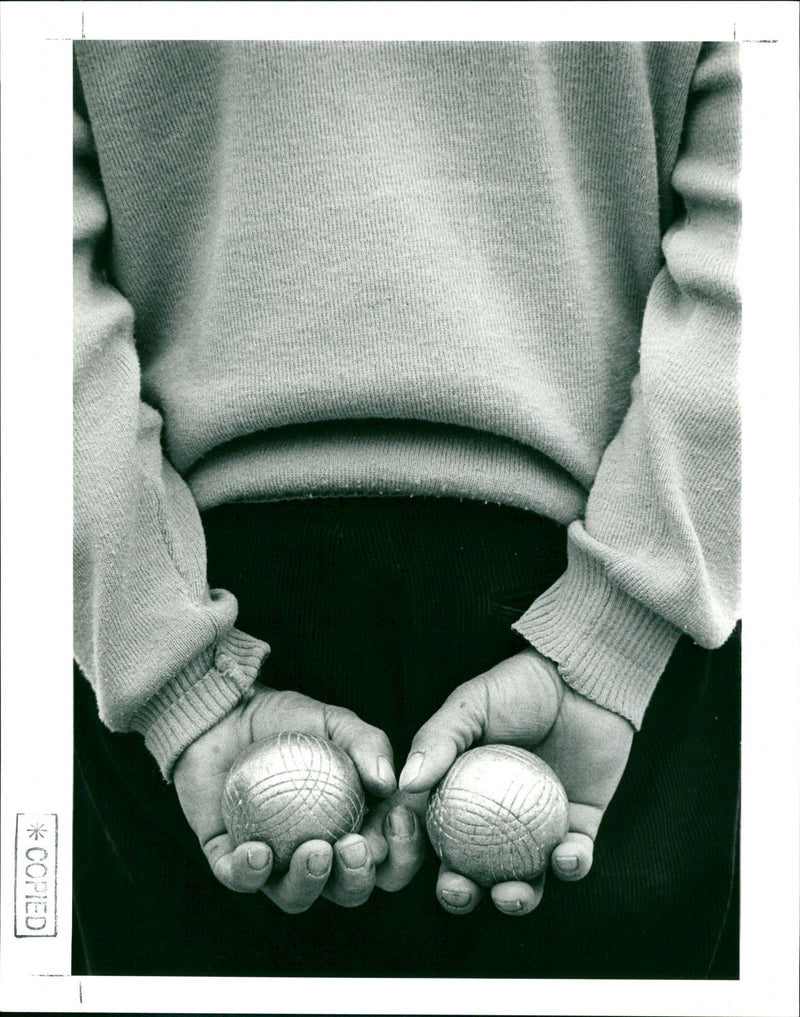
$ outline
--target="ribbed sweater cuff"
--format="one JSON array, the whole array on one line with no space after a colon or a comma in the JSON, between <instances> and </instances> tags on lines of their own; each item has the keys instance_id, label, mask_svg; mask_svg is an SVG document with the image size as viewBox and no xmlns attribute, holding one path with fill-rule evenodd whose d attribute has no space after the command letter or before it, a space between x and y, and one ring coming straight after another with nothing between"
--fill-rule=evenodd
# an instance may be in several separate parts
<instances>
[{"instance_id":1,"label":"ribbed sweater cuff","mask_svg":"<svg viewBox=\"0 0 800 1017\"><path fill-rule=\"evenodd\" d=\"M145 735L145 744L158 763L165 780L170 781L173 766L185 748L230 712L248 692L255 681L263 661L269 652L268 644L233 628L214 646L205 651L183 670L168 680L158 693L136 712L131 721L131 729Z\"/></svg>"},{"instance_id":2,"label":"ribbed sweater cuff","mask_svg":"<svg viewBox=\"0 0 800 1017\"><path fill-rule=\"evenodd\" d=\"M602 567L580 549L571 544L567 570L512 626L541 653L556 662L562 677L575 691L629 720L638 731L649 701L681 633L678 629L623 592L609 580Z\"/></svg>"}]
</instances>

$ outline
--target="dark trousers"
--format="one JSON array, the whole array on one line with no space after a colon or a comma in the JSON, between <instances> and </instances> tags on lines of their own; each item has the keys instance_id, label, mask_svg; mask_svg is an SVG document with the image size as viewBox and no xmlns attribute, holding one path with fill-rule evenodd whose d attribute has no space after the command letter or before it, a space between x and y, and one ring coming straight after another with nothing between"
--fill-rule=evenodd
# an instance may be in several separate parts
<instances>
[{"instance_id":1,"label":"dark trousers","mask_svg":"<svg viewBox=\"0 0 800 1017\"><path fill-rule=\"evenodd\" d=\"M181 812L173 789L162 781L139 736L111 734L99 723L91 690L80 674L75 679L74 974L492 977L734 978L738 976L738 827L740 699L739 632L713 653L681 639L653 698L621 784L600 829L592 872L580 883L566 884L549 875L541 907L523 919L499 915L487 900L470 916L449 916L434 900L437 861L431 856L410 885L395 895L376 890L366 905L348 911L321 900L305 915L285 916L262 895L236 895L216 883ZM323 499L262 505L229 505L205 513L211 585L231 589L240 600L239 628L268 640L273 649L261 675L265 685L298 690L321 700L349 707L388 733L400 768L414 733L455 686L525 647L509 625L565 568L565 533L560 526L525 512L476 503L425 499Z\"/></svg>"}]
</instances>

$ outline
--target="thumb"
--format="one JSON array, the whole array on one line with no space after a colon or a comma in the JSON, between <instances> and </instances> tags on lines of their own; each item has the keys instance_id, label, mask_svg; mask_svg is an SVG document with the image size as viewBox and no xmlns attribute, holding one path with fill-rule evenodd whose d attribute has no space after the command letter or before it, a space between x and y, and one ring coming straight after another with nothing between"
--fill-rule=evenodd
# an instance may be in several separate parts
<instances>
[{"instance_id":1,"label":"thumb","mask_svg":"<svg viewBox=\"0 0 800 1017\"><path fill-rule=\"evenodd\" d=\"M469 747L484 734L487 722L487 707L486 684L484 678L480 676L459 686L447 699L440 709L422 726L413 739L408 758L399 779L400 790L412 792L424 791L433 787L448 770L458 755Z\"/></svg>"}]
</instances>

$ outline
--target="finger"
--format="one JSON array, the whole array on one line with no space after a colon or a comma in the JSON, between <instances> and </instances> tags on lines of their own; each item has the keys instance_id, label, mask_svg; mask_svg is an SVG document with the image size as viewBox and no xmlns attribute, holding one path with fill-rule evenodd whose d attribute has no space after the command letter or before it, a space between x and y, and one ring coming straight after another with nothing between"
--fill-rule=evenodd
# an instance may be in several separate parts
<instances>
[{"instance_id":1,"label":"finger","mask_svg":"<svg viewBox=\"0 0 800 1017\"><path fill-rule=\"evenodd\" d=\"M491 888L491 897L496 908L503 913L514 916L521 916L531 913L539 904L543 896L545 873L543 873L530 883L511 881L497 884Z\"/></svg>"},{"instance_id":2,"label":"finger","mask_svg":"<svg viewBox=\"0 0 800 1017\"><path fill-rule=\"evenodd\" d=\"M248 842L238 846L232 854L223 857L218 864L227 864L227 876L226 885L239 892L255 892L261 889L271 875L273 862L272 852L266 844L259 842Z\"/></svg>"},{"instance_id":3,"label":"finger","mask_svg":"<svg viewBox=\"0 0 800 1017\"><path fill-rule=\"evenodd\" d=\"M604 815L605 809L598 806L574 802L570 801L568 808L569 822L569 830L574 833L585 835L592 843L596 838L600 824Z\"/></svg>"},{"instance_id":4,"label":"finger","mask_svg":"<svg viewBox=\"0 0 800 1017\"><path fill-rule=\"evenodd\" d=\"M375 865L366 840L361 836L353 834L341 838L334 846L334 863L330 878L323 892L324 897L339 905L350 908L360 906L369 898L375 885Z\"/></svg>"},{"instance_id":5,"label":"finger","mask_svg":"<svg viewBox=\"0 0 800 1017\"><path fill-rule=\"evenodd\" d=\"M399 805L389 811L384 822L385 839L388 846L388 856L385 862L376 868L376 886L388 892L396 892L408 884L420 867L425 857L425 841L421 823L413 810L404 805Z\"/></svg>"},{"instance_id":6,"label":"finger","mask_svg":"<svg viewBox=\"0 0 800 1017\"><path fill-rule=\"evenodd\" d=\"M594 842L605 810L598 806L569 802L569 832L551 854L551 865L556 875L563 880L576 881L585 877L593 864Z\"/></svg>"},{"instance_id":7,"label":"finger","mask_svg":"<svg viewBox=\"0 0 800 1017\"><path fill-rule=\"evenodd\" d=\"M441 865L436 887L436 896L441 906L451 914L467 914L474 910L484 895L484 889L465 877Z\"/></svg>"},{"instance_id":8,"label":"finger","mask_svg":"<svg viewBox=\"0 0 800 1017\"><path fill-rule=\"evenodd\" d=\"M216 878L226 887L237 892L255 892L262 887L271 874L272 868L272 853L267 845L259 842L248 842L236 847L228 833L223 833L213 837L203 845L203 851Z\"/></svg>"},{"instance_id":9,"label":"finger","mask_svg":"<svg viewBox=\"0 0 800 1017\"><path fill-rule=\"evenodd\" d=\"M486 721L485 681L480 677L463 684L451 694L440 709L422 726L413 739L408 758L399 778L399 786L402 790L415 792L431 789L448 770L457 756L482 735Z\"/></svg>"},{"instance_id":10,"label":"finger","mask_svg":"<svg viewBox=\"0 0 800 1017\"><path fill-rule=\"evenodd\" d=\"M387 736L383 731L362 721L354 712L344 708L325 706L327 736L347 752L355 764L362 782L367 790L378 797L385 797L396 791L397 785L391 745Z\"/></svg>"},{"instance_id":11,"label":"finger","mask_svg":"<svg viewBox=\"0 0 800 1017\"><path fill-rule=\"evenodd\" d=\"M369 812L359 833L368 843L376 868L376 885L381 885L379 878L382 864L386 861L389 853L389 842L386 837L397 836L401 838L398 859L403 858L407 845L402 842L407 835L401 826L399 831L393 831L386 821L388 814L399 806L403 806L412 812L415 826L412 839L415 844L419 842L420 853L424 856L426 842L424 820L428 797L428 793L414 794L397 792L390 798L377 803Z\"/></svg>"},{"instance_id":12,"label":"finger","mask_svg":"<svg viewBox=\"0 0 800 1017\"><path fill-rule=\"evenodd\" d=\"M358 833L366 840L376 868L387 858L389 849L384 830L384 823L386 816L392 805L391 800L383 800L370 809L362 826Z\"/></svg>"},{"instance_id":13,"label":"finger","mask_svg":"<svg viewBox=\"0 0 800 1017\"><path fill-rule=\"evenodd\" d=\"M331 872L333 857L331 845L322 840L312 840L298 847L292 856L288 872L277 880L271 881L264 886L262 892L284 912L292 914L302 913L310 908L322 892Z\"/></svg>"},{"instance_id":14,"label":"finger","mask_svg":"<svg viewBox=\"0 0 800 1017\"><path fill-rule=\"evenodd\" d=\"M551 865L555 874L564 881L576 881L585 877L591 868L593 861L594 843L591 837L579 832L569 832L561 843L556 847L551 855Z\"/></svg>"}]
</instances>

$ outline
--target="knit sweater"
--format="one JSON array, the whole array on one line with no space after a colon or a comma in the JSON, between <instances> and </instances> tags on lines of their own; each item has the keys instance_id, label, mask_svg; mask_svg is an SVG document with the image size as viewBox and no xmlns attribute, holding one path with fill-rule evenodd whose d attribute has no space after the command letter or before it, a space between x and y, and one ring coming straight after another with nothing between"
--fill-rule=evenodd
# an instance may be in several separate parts
<instances>
[{"instance_id":1,"label":"knit sweater","mask_svg":"<svg viewBox=\"0 0 800 1017\"><path fill-rule=\"evenodd\" d=\"M527 509L567 524L568 568L514 625L575 690L638 725L680 633L710 648L723 643L739 615L739 467L737 365L739 306L735 267L738 232L739 80L736 46L692 43L379 43L77 42L75 193L75 656L96 691L101 719L114 730L140 730L166 776L182 750L248 694L269 647L235 627L238 605L232 592L208 589L201 511L225 502L340 495L423 495L477 499Z\"/></svg>"}]
</instances>

